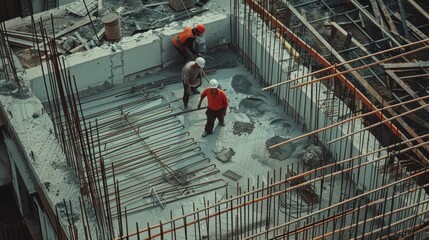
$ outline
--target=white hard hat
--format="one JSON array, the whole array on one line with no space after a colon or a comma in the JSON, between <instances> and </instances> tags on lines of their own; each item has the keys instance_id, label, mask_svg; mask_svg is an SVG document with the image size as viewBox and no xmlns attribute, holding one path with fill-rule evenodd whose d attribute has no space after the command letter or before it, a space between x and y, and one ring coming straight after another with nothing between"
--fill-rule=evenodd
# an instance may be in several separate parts
<instances>
[{"instance_id":1,"label":"white hard hat","mask_svg":"<svg viewBox=\"0 0 429 240\"><path fill-rule=\"evenodd\" d=\"M202 68L204 68L205 64L205 59L201 57L197 57L199 58L196 58L196 63Z\"/></svg>"},{"instance_id":2,"label":"white hard hat","mask_svg":"<svg viewBox=\"0 0 429 240\"><path fill-rule=\"evenodd\" d=\"M210 89L211 88L217 88L218 86L219 85L217 80L215 79L211 79L209 82Z\"/></svg>"}]
</instances>

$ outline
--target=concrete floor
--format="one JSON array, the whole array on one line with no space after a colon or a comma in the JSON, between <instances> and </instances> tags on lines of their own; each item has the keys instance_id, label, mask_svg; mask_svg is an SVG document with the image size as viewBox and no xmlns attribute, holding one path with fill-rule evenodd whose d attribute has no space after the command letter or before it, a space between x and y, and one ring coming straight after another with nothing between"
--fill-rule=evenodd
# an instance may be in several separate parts
<instances>
[{"instance_id":1,"label":"concrete floor","mask_svg":"<svg viewBox=\"0 0 429 240\"><path fill-rule=\"evenodd\" d=\"M226 92L229 102L229 108L225 121L227 126L221 127L216 121L214 132L206 137L201 137L206 120L205 110L195 111L177 116L185 131L190 133L189 137L195 141L203 154L211 160L199 166L213 166L218 173L210 174L195 182L206 184L202 187L190 189L191 197L185 195L179 196L177 201L167 203L165 208L161 208L156 201L154 207L145 207L144 211L139 210L133 213L130 209L141 206L149 199L142 200L138 198L130 201L129 205L123 204L122 208L127 207L129 223L138 222L142 226L146 226L147 222L154 224L168 220L173 216L180 216L182 205L186 212L191 212L194 202L196 208L204 208L204 201L214 202L215 192L218 201L225 198L225 188L214 189L224 184L228 184L228 192L234 195L237 191L237 186L257 185L257 181L267 183L267 173L281 168L285 169L291 164L301 162L301 158L309 144L305 139L279 148L274 151L269 151L267 147L284 139L292 138L303 134L302 125L295 123L293 119L283 111L283 104L277 102L274 96L262 91L255 76L245 69L235 54L229 48L207 54L206 70L218 64L223 65L214 72L208 74L208 79L214 78L218 80L222 89ZM122 95L123 100L118 94L132 87L180 75L181 64L173 64L162 71L148 75L134 81L115 86L112 90L82 100L91 102L83 105L85 115L142 98L142 92L134 92L127 95ZM179 113L183 111L183 104L181 100L183 92L182 83L174 83L152 92L148 96L162 95L164 99L140 105L139 109L133 108L135 112L146 109L166 102L175 101L170 105L174 113ZM140 173L134 169L130 172L115 175L122 182L121 189L138 184L143 195L150 190L143 176L135 177ZM196 109L199 99L199 95L192 95L190 101L188 110ZM227 171L231 171L239 175L239 179L236 181L222 175ZM208 86L207 80L203 78L203 84L200 88L201 91ZM196 174L203 175L210 170L204 169ZM180 131L169 132L164 135L174 135ZM162 170L157 173L150 173L154 176L161 175ZM170 186L166 183L156 188ZM127 201L127 197L122 197L121 201ZM104 96L101 100L90 101ZM208 182L219 180L216 184ZM206 99L202 105L206 106ZM131 141L131 137L124 141Z\"/></svg>"}]
</instances>

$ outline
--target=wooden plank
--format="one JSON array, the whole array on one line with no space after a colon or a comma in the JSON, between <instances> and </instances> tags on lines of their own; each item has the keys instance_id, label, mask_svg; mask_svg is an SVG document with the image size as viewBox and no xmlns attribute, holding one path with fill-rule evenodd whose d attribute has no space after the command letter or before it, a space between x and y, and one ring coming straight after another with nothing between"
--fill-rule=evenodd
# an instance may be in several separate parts
<instances>
[{"instance_id":1,"label":"wooden plank","mask_svg":"<svg viewBox=\"0 0 429 240\"><path fill-rule=\"evenodd\" d=\"M405 22L405 23L408 27L409 28L420 38L422 39L420 40L427 39L428 39L428 36L421 31L411 23L408 21ZM401 16L397 11L393 16L394 16L400 21L402 21Z\"/></svg>"},{"instance_id":2,"label":"wooden plank","mask_svg":"<svg viewBox=\"0 0 429 240\"><path fill-rule=\"evenodd\" d=\"M9 44L14 46L26 48L35 46L33 45L35 44L31 41L30 41L23 39L18 38L9 36L7 39Z\"/></svg>"},{"instance_id":3,"label":"wooden plank","mask_svg":"<svg viewBox=\"0 0 429 240\"><path fill-rule=\"evenodd\" d=\"M425 61L423 62L419 62L401 63L385 63L381 65L386 69L393 69L416 68L420 68L429 67L429 61Z\"/></svg>"},{"instance_id":4,"label":"wooden plank","mask_svg":"<svg viewBox=\"0 0 429 240\"><path fill-rule=\"evenodd\" d=\"M391 31L397 35L399 35L399 33L391 17L390 16L389 12L383 1L384 0L377 0L378 3L382 12L384 17L385 17L387 22L389 26Z\"/></svg>"},{"instance_id":5,"label":"wooden plank","mask_svg":"<svg viewBox=\"0 0 429 240\"><path fill-rule=\"evenodd\" d=\"M406 0L418 11L428 20L429 20L429 16L428 12L427 12L418 4L413 0Z\"/></svg>"},{"instance_id":6,"label":"wooden plank","mask_svg":"<svg viewBox=\"0 0 429 240\"><path fill-rule=\"evenodd\" d=\"M335 22L339 25L348 25L358 23L362 22L361 21L360 19L356 20L353 20L353 23L352 21L340 22ZM332 25L331 22L327 22L323 24L326 26L330 26Z\"/></svg>"},{"instance_id":7,"label":"wooden plank","mask_svg":"<svg viewBox=\"0 0 429 240\"><path fill-rule=\"evenodd\" d=\"M410 75L399 77L402 79L409 79L418 78L422 79L426 77L429 77L429 73L423 73L425 74Z\"/></svg>"},{"instance_id":8,"label":"wooden plank","mask_svg":"<svg viewBox=\"0 0 429 240\"><path fill-rule=\"evenodd\" d=\"M392 42L397 46L401 46L402 44L397 41L390 33L390 32L383 28L372 16L360 3L355 0L350 0L356 8L358 8L361 13L365 15L368 20L369 20L381 30L391 41Z\"/></svg>"},{"instance_id":9,"label":"wooden plank","mask_svg":"<svg viewBox=\"0 0 429 240\"><path fill-rule=\"evenodd\" d=\"M384 28L384 22L381 16L380 9L379 11L378 5L376 1L377 0L369 0L373 10L374 14L375 17L377 21L381 26L382 27ZM384 34L383 31L382 33Z\"/></svg>"},{"instance_id":10,"label":"wooden plank","mask_svg":"<svg viewBox=\"0 0 429 240\"><path fill-rule=\"evenodd\" d=\"M354 45L362 50L362 51L368 55L372 54L371 53L369 50L353 37L351 40ZM339 32L343 35L346 36L348 35L347 31L341 27L338 23L334 22L331 22L332 27L333 27ZM377 62L380 60L374 56L370 57L376 62Z\"/></svg>"},{"instance_id":11,"label":"wooden plank","mask_svg":"<svg viewBox=\"0 0 429 240\"><path fill-rule=\"evenodd\" d=\"M78 39L84 46L86 50L90 50L90 47L89 46L83 37L77 32L75 32L75 35Z\"/></svg>"},{"instance_id":12,"label":"wooden plank","mask_svg":"<svg viewBox=\"0 0 429 240\"><path fill-rule=\"evenodd\" d=\"M69 51L70 53L74 53L79 52L84 50L85 48L83 44L80 44L80 45L74 48Z\"/></svg>"},{"instance_id":13,"label":"wooden plank","mask_svg":"<svg viewBox=\"0 0 429 240\"><path fill-rule=\"evenodd\" d=\"M407 29L406 18L405 11L402 0L398 0L398 7L400 11L400 16L401 16L400 20L402 24L405 37L405 38L410 39L409 32L408 27Z\"/></svg>"},{"instance_id":14,"label":"wooden plank","mask_svg":"<svg viewBox=\"0 0 429 240\"><path fill-rule=\"evenodd\" d=\"M55 37L58 38L77 29L81 27L90 23L92 22L90 20L94 21L98 18L94 17L91 17L91 20L90 19L88 19L86 18L76 23L71 26L66 28L55 34Z\"/></svg>"},{"instance_id":15,"label":"wooden plank","mask_svg":"<svg viewBox=\"0 0 429 240\"><path fill-rule=\"evenodd\" d=\"M347 62L325 39L314 27L303 19L298 12L291 5L289 8L294 14L313 34L325 47L331 50L331 52L336 59L341 62ZM379 92L372 87L358 72L352 71L351 73L359 82L366 90L366 91L374 97L378 102L387 106L389 105L385 100L379 93ZM401 126L413 137L417 137L419 136L411 126L401 118L396 119ZM403 140L408 140L408 137L399 130L394 124L390 122L390 126L393 133L397 134L398 137ZM417 156L424 161L429 163L428 159L419 149L413 150ZM388 111L393 117L398 115L394 110L390 109ZM362 103L364 100L369 101L363 103L368 106L368 102L370 102L370 107L372 103L367 99L361 99ZM349 64L345 64L344 67L348 69L354 68ZM385 115L378 116L383 120L387 118ZM429 152L429 147L425 146L425 150ZM423 140L419 140L420 144ZM412 144L406 144L410 146ZM353 2L355 1L351 0Z\"/></svg>"},{"instance_id":16,"label":"wooden plank","mask_svg":"<svg viewBox=\"0 0 429 240\"><path fill-rule=\"evenodd\" d=\"M410 88L408 84L407 84L400 78L395 74L393 70L385 70L386 73L400 86L411 96L415 98L419 98L421 96L418 96L414 90ZM419 100L418 103L422 106L426 105L426 104L423 100ZM425 110L428 111L429 111L429 107L426 107Z\"/></svg>"},{"instance_id":17,"label":"wooden plank","mask_svg":"<svg viewBox=\"0 0 429 240\"><path fill-rule=\"evenodd\" d=\"M413 63L399 63L394 65L398 66L402 66L411 67L411 66L415 68L427 65L429 66L429 61L425 62ZM410 114L406 117L411 119L416 123L418 123L423 126L427 126L429 124L423 125L425 122L416 115L415 115ZM364 52L367 54L371 53L360 43L354 38L352 38L352 43L358 47ZM399 84L405 91L410 92L414 92L401 80L403 79L394 79L396 83L397 82L401 84ZM347 32L337 24L334 22L332 22L332 26L336 28L336 30L345 36L347 35ZM380 61L375 56L371 58L375 61ZM391 114L393 115L397 114L395 111L391 110L388 111L395 114ZM409 111L411 109L409 109L405 106L404 105L405 110ZM420 104L424 103L423 101L419 101ZM403 121L402 119L399 121Z\"/></svg>"},{"instance_id":18,"label":"wooden plank","mask_svg":"<svg viewBox=\"0 0 429 240\"><path fill-rule=\"evenodd\" d=\"M10 37L13 37L19 39L27 40L32 42L36 40L36 37L30 34L22 33L17 32L19 33L17 33L9 31L7 31L7 35ZM39 36L38 38L40 43L42 40L42 38Z\"/></svg>"},{"instance_id":19,"label":"wooden plank","mask_svg":"<svg viewBox=\"0 0 429 240\"><path fill-rule=\"evenodd\" d=\"M144 7L154 7L162 5L168 5L169 3L169 1L166 1L162 2L149 4L145 4Z\"/></svg>"}]
</instances>

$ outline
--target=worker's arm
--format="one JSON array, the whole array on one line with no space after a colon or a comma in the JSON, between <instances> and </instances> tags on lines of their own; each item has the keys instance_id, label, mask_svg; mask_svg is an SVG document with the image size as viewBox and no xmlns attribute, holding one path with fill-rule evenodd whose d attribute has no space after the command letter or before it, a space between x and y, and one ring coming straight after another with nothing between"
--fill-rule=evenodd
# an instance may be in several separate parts
<instances>
[{"instance_id":1,"label":"worker's arm","mask_svg":"<svg viewBox=\"0 0 429 240\"><path fill-rule=\"evenodd\" d=\"M223 95L224 107L225 105L224 110L223 116L224 115L225 116L227 111L228 105L229 105L228 100L225 93L221 94Z\"/></svg>"},{"instance_id":2,"label":"worker's arm","mask_svg":"<svg viewBox=\"0 0 429 240\"><path fill-rule=\"evenodd\" d=\"M206 91L205 90L201 93L200 98L198 105L197 104L198 109L201 108L201 104L203 100L206 96Z\"/></svg>"},{"instance_id":3,"label":"worker's arm","mask_svg":"<svg viewBox=\"0 0 429 240\"><path fill-rule=\"evenodd\" d=\"M198 73L197 79L198 77L201 83L200 86L202 84L203 74L204 74L203 69L200 68L199 75Z\"/></svg>"},{"instance_id":4,"label":"worker's arm","mask_svg":"<svg viewBox=\"0 0 429 240\"><path fill-rule=\"evenodd\" d=\"M188 37L184 43L184 47L185 46L193 53L197 56L203 56L200 53L195 50L193 44L194 46L194 41L195 39L190 37L189 38Z\"/></svg>"},{"instance_id":5,"label":"worker's arm","mask_svg":"<svg viewBox=\"0 0 429 240\"><path fill-rule=\"evenodd\" d=\"M184 85L185 90L190 96L191 92L191 89L189 84L190 74L189 70L187 69L187 65L185 65L183 70L182 73L182 77Z\"/></svg>"}]
</instances>

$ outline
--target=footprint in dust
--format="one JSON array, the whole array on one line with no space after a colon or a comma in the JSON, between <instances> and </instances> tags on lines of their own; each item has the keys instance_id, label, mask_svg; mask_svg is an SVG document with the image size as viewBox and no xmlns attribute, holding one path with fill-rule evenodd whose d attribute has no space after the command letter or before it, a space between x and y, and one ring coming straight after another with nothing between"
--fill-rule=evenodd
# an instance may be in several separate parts
<instances>
[{"instance_id":1,"label":"footprint in dust","mask_svg":"<svg viewBox=\"0 0 429 240\"><path fill-rule=\"evenodd\" d=\"M267 104L264 100L257 98L247 98L242 100L239 104L239 110L243 113L250 117L260 117L264 115L264 114L267 110Z\"/></svg>"}]
</instances>

